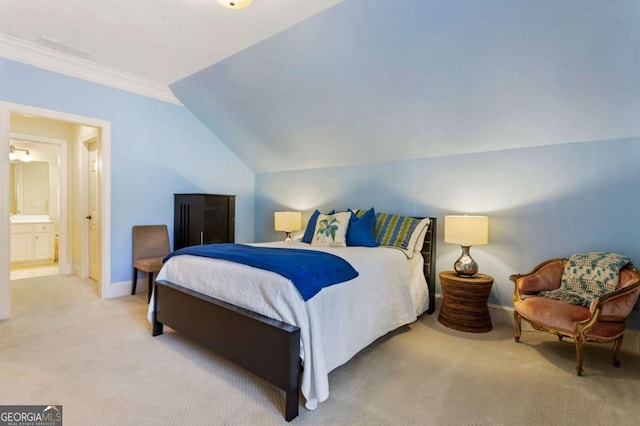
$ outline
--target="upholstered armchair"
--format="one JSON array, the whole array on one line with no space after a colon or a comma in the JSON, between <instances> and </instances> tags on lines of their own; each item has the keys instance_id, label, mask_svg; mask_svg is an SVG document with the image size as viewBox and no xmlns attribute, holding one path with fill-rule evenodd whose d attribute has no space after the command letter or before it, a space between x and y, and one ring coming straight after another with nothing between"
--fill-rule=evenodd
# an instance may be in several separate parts
<instances>
[{"instance_id":1,"label":"upholstered armchair","mask_svg":"<svg viewBox=\"0 0 640 426\"><path fill-rule=\"evenodd\" d=\"M583 374L583 350L586 342L613 343L613 366L620 367L619 354L625 328L625 321L636 303L640 294L640 272L630 263L619 270L617 289L595 299L587 307L537 295L541 291L555 290L560 287L564 269L570 259L553 259L540 264L529 274L517 274L509 277L515 283L514 300L515 341L519 343L521 335L521 319L525 320L537 330L553 333L562 341L563 337L572 338L575 342L577 364L576 369L579 376Z\"/></svg>"}]
</instances>

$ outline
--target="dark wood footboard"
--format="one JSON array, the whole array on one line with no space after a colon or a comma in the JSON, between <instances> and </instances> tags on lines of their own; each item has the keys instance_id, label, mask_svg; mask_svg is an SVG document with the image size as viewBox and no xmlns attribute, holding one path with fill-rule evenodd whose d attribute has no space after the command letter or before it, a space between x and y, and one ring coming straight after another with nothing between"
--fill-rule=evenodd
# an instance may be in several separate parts
<instances>
[{"instance_id":1,"label":"dark wood footboard","mask_svg":"<svg viewBox=\"0 0 640 426\"><path fill-rule=\"evenodd\" d=\"M298 415L301 367L300 357L300 329L296 326L281 322L222 301L167 282L156 284L154 301L155 305L153 331L154 337L163 333L163 325L166 325L271 383L285 391L285 418L288 422Z\"/></svg>"}]
</instances>

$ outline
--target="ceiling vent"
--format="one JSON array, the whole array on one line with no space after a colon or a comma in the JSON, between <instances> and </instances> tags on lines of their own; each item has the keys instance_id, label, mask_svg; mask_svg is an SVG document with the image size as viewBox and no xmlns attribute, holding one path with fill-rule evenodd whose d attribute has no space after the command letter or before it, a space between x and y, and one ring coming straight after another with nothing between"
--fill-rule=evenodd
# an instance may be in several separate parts
<instances>
[{"instance_id":1,"label":"ceiling vent","mask_svg":"<svg viewBox=\"0 0 640 426\"><path fill-rule=\"evenodd\" d=\"M83 49L71 46L49 37L45 36L40 36L36 42L41 45L60 52L78 57L85 59L91 56L91 52Z\"/></svg>"}]
</instances>

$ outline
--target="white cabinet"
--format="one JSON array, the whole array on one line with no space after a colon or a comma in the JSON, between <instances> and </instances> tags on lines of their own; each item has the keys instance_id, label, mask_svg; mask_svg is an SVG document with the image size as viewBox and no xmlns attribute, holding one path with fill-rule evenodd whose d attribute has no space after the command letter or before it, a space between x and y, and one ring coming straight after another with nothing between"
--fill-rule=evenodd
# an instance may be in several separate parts
<instances>
[{"instance_id":1,"label":"white cabinet","mask_svg":"<svg viewBox=\"0 0 640 426\"><path fill-rule=\"evenodd\" d=\"M10 245L10 260L12 263L19 262L32 262L53 261L55 254L55 223L15 223L11 224Z\"/></svg>"},{"instance_id":2,"label":"white cabinet","mask_svg":"<svg viewBox=\"0 0 640 426\"><path fill-rule=\"evenodd\" d=\"M10 243L10 262L18 262L29 261L32 257L31 251L32 243L32 224L11 224Z\"/></svg>"},{"instance_id":3,"label":"white cabinet","mask_svg":"<svg viewBox=\"0 0 640 426\"><path fill-rule=\"evenodd\" d=\"M34 232L34 259L37 260L49 259L53 260L55 251L55 237L54 232L48 230L46 231L42 231Z\"/></svg>"}]
</instances>

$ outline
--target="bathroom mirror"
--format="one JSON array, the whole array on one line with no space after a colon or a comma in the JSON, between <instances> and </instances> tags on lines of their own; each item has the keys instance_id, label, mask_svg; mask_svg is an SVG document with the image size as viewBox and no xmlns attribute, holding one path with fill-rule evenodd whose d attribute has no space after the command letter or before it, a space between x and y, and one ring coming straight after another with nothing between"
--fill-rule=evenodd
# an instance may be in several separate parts
<instances>
[{"instance_id":1,"label":"bathroom mirror","mask_svg":"<svg viewBox=\"0 0 640 426\"><path fill-rule=\"evenodd\" d=\"M49 214L49 163L40 161L32 161L30 162L14 162L10 164L10 184L11 188L10 201L10 210L11 214L24 215L34 215Z\"/></svg>"}]
</instances>

